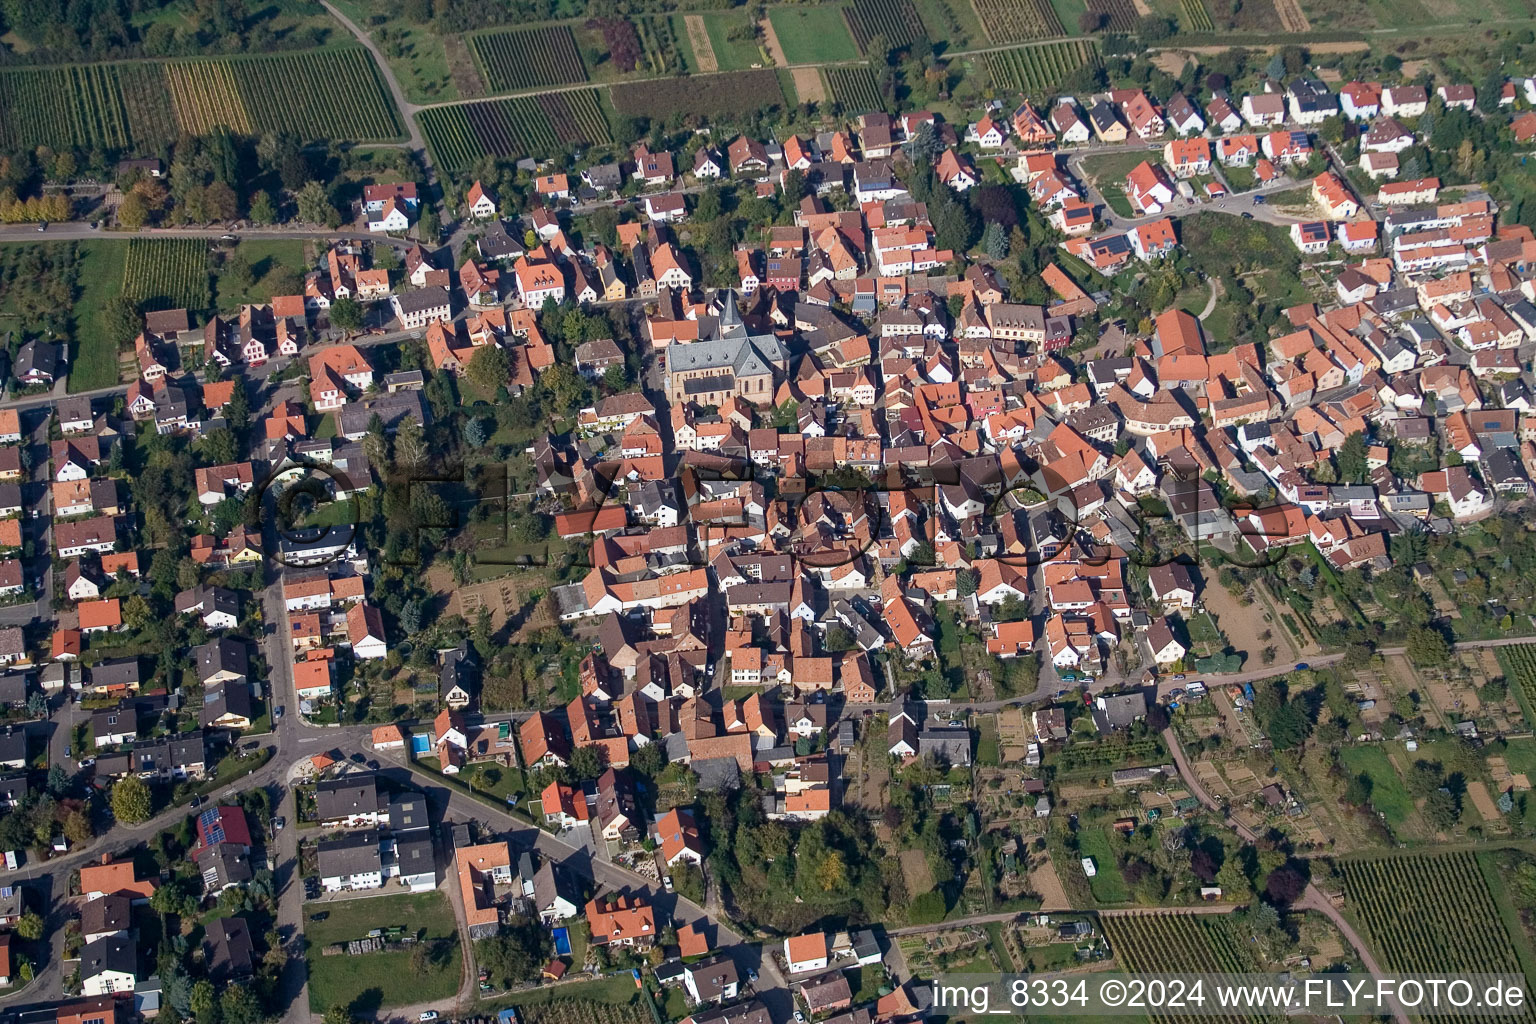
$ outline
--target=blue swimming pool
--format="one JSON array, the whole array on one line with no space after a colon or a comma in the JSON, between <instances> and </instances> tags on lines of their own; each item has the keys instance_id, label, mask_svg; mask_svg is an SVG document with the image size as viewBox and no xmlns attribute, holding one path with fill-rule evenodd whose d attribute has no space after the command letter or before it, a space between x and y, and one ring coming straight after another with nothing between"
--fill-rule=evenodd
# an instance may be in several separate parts
<instances>
[{"instance_id":1,"label":"blue swimming pool","mask_svg":"<svg viewBox=\"0 0 1536 1024\"><path fill-rule=\"evenodd\" d=\"M553 935L555 948L557 955L566 956L571 955L571 946L569 938L568 929L564 927L553 929Z\"/></svg>"},{"instance_id":2,"label":"blue swimming pool","mask_svg":"<svg viewBox=\"0 0 1536 1024\"><path fill-rule=\"evenodd\" d=\"M410 740L411 748L413 755L422 755L427 754L430 750L430 737L425 734L413 734Z\"/></svg>"}]
</instances>

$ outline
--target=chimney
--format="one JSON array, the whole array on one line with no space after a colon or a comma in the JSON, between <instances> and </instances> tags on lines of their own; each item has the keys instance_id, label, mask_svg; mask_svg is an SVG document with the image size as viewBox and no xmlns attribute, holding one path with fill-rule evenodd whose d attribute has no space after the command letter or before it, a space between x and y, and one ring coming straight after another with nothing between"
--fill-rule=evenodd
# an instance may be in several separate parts
<instances>
[{"instance_id":1,"label":"chimney","mask_svg":"<svg viewBox=\"0 0 1536 1024\"><path fill-rule=\"evenodd\" d=\"M101 863L103 866L112 864L112 854L108 853L103 853L101 856Z\"/></svg>"}]
</instances>

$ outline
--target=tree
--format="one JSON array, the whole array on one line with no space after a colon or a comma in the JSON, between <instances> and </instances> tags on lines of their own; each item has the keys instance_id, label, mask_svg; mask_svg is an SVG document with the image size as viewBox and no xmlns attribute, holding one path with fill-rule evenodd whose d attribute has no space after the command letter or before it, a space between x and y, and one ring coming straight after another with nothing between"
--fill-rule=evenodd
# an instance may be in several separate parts
<instances>
[{"instance_id":1,"label":"tree","mask_svg":"<svg viewBox=\"0 0 1536 1024\"><path fill-rule=\"evenodd\" d=\"M1367 773L1359 773L1350 779L1347 784L1342 798L1344 802L1352 806L1363 808L1369 805L1373 790L1374 782Z\"/></svg>"},{"instance_id":2,"label":"tree","mask_svg":"<svg viewBox=\"0 0 1536 1024\"><path fill-rule=\"evenodd\" d=\"M116 216L119 225L129 230L138 230L148 222L149 212L143 197L135 192L129 192L118 206Z\"/></svg>"},{"instance_id":3,"label":"tree","mask_svg":"<svg viewBox=\"0 0 1536 1024\"><path fill-rule=\"evenodd\" d=\"M932 122L923 120L919 125L912 138L905 143L904 147L908 155L914 162L922 161L932 164L945 149Z\"/></svg>"},{"instance_id":4,"label":"tree","mask_svg":"<svg viewBox=\"0 0 1536 1024\"><path fill-rule=\"evenodd\" d=\"M1429 626L1422 626L1410 629L1406 637L1405 652L1410 661L1417 667L1431 667L1445 664L1450 658L1451 648L1443 633L1439 630Z\"/></svg>"},{"instance_id":5,"label":"tree","mask_svg":"<svg viewBox=\"0 0 1536 1024\"><path fill-rule=\"evenodd\" d=\"M116 295L106 301L102 314L107 335L117 346L122 346L137 336L143 329L143 319L136 303L122 295Z\"/></svg>"},{"instance_id":6,"label":"tree","mask_svg":"<svg viewBox=\"0 0 1536 1024\"><path fill-rule=\"evenodd\" d=\"M219 1008L216 989L209 979L199 979L192 987L190 998L189 1009L197 1024L218 1024L218 1014Z\"/></svg>"},{"instance_id":7,"label":"tree","mask_svg":"<svg viewBox=\"0 0 1536 1024\"><path fill-rule=\"evenodd\" d=\"M152 796L148 785L138 777L130 775L115 783L111 792L110 802L114 816L121 822L128 824L137 824L148 820L152 813Z\"/></svg>"},{"instance_id":8,"label":"tree","mask_svg":"<svg viewBox=\"0 0 1536 1024\"><path fill-rule=\"evenodd\" d=\"M466 369L466 378L478 389L488 394L494 395L498 389L506 385L510 378L510 365L506 351L496 344L480 346L472 356Z\"/></svg>"},{"instance_id":9,"label":"tree","mask_svg":"<svg viewBox=\"0 0 1536 1024\"><path fill-rule=\"evenodd\" d=\"M1007 257L1009 250L1009 241L1008 236L1001 224L995 221L988 223L983 235L982 245L989 258L996 260L1001 260Z\"/></svg>"},{"instance_id":10,"label":"tree","mask_svg":"<svg viewBox=\"0 0 1536 1024\"><path fill-rule=\"evenodd\" d=\"M422 426L414 415L407 415L401 421L396 430L394 449L396 463L408 469L419 468L426 460L428 451Z\"/></svg>"},{"instance_id":11,"label":"tree","mask_svg":"<svg viewBox=\"0 0 1536 1024\"><path fill-rule=\"evenodd\" d=\"M338 1003L326 1010L322 1019L322 1024L352 1024L353 1018L348 1008Z\"/></svg>"},{"instance_id":12,"label":"tree","mask_svg":"<svg viewBox=\"0 0 1536 1024\"><path fill-rule=\"evenodd\" d=\"M475 417L467 420L464 427L464 440L471 447L477 448L482 447L488 442L494 430L491 422L483 418Z\"/></svg>"},{"instance_id":13,"label":"tree","mask_svg":"<svg viewBox=\"0 0 1536 1024\"><path fill-rule=\"evenodd\" d=\"M1461 813L1460 802L1454 794L1443 788L1434 790L1426 798L1424 810L1425 818L1436 831L1448 831L1459 822Z\"/></svg>"},{"instance_id":14,"label":"tree","mask_svg":"<svg viewBox=\"0 0 1536 1024\"><path fill-rule=\"evenodd\" d=\"M583 780L595 779L602 775L606 768L604 753L603 749L595 745L586 745L575 749L572 753L570 764L572 770L577 778Z\"/></svg>"},{"instance_id":15,"label":"tree","mask_svg":"<svg viewBox=\"0 0 1536 1024\"><path fill-rule=\"evenodd\" d=\"M71 787L71 780L68 772L62 763L56 762L50 766L46 786L49 793L56 798L64 796L68 793Z\"/></svg>"},{"instance_id":16,"label":"tree","mask_svg":"<svg viewBox=\"0 0 1536 1024\"><path fill-rule=\"evenodd\" d=\"M244 985L237 983L231 983L223 991L220 998L220 1006L223 1024L257 1024L263 1017L260 1007L253 993Z\"/></svg>"},{"instance_id":17,"label":"tree","mask_svg":"<svg viewBox=\"0 0 1536 1024\"><path fill-rule=\"evenodd\" d=\"M249 205L249 215L252 222L259 225L271 225L277 220L277 212L270 194L264 190L257 190L251 197Z\"/></svg>"},{"instance_id":18,"label":"tree","mask_svg":"<svg viewBox=\"0 0 1536 1024\"><path fill-rule=\"evenodd\" d=\"M823 892L838 892L847 888L848 876L846 864L842 854L836 850L826 850L816 870L816 881Z\"/></svg>"},{"instance_id":19,"label":"tree","mask_svg":"<svg viewBox=\"0 0 1536 1024\"><path fill-rule=\"evenodd\" d=\"M355 298L343 297L336 300L330 305L329 318L332 325L342 330L349 335L362 329L364 321L364 311L362 306Z\"/></svg>"},{"instance_id":20,"label":"tree","mask_svg":"<svg viewBox=\"0 0 1536 1024\"><path fill-rule=\"evenodd\" d=\"M1505 82L1505 75L1497 68L1491 70L1476 93L1476 101L1478 109L1485 115L1497 114Z\"/></svg>"},{"instance_id":21,"label":"tree","mask_svg":"<svg viewBox=\"0 0 1536 1024\"><path fill-rule=\"evenodd\" d=\"M330 225L334 222L339 224L340 217L324 185L320 181L310 180L300 189L295 197L297 219L304 223Z\"/></svg>"},{"instance_id":22,"label":"tree","mask_svg":"<svg viewBox=\"0 0 1536 1024\"><path fill-rule=\"evenodd\" d=\"M420 213L417 226L417 235L420 240L434 245L438 242L440 234L438 219L434 206L429 203L423 203L420 208Z\"/></svg>"},{"instance_id":23,"label":"tree","mask_svg":"<svg viewBox=\"0 0 1536 1024\"><path fill-rule=\"evenodd\" d=\"M43 919L36 911L28 910L20 918L17 922L14 930L19 937L28 941L36 941L42 938L46 924Z\"/></svg>"},{"instance_id":24,"label":"tree","mask_svg":"<svg viewBox=\"0 0 1536 1024\"><path fill-rule=\"evenodd\" d=\"M1173 26L1169 18L1156 15L1148 15L1141 18L1138 24L1137 34L1144 43L1152 43L1166 39L1172 34Z\"/></svg>"},{"instance_id":25,"label":"tree","mask_svg":"<svg viewBox=\"0 0 1536 1024\"><path fill-rule=\"evenodd\" d=\"M660 744L650 743L637 749L631 756L630 763L631 769L643 775L653 778L660 775L669 765L665 753L661 748Z\"/></svg>"},{"instance_id":26,"label":"tree","mask_svg":"<svg viewBox=\"0 0 1536 1024\"><path fill-rule=\"evenodd\" d=\"M1306 888L1306 880L1299 871L1289 866L1282 866L1270 872L1265 881L1265 897L1271 903L1277 906L1288 906L1296 900Z\"/></svg>"},{"instance_id":27,"label":"tree","mask_svg":"<svg viewBox=\"0 0 1536 1024\"><path fill-rule=\"evenodd\" d=\"M1311 722L1305 707L1300 701L1292 700L1283 704L1274 712L1266 723L1266 730L1275 749L1280 750L1293 749L1302 745L1311 731Z\"/></svg>"},{"instance_id":28,"label":"tree","mask_svg":"<svg viewBox=\"0 0 1536 1024\"><path fill-rule=\"evenodd\" d=\"M1084 10L1079 16L1078 20L1080 32L1085 35L1097 32L1103 27L1104 17L1103 13Z\"/></svg>"},{"instance_id":29,"label":"tree","mask_svg":"<svg viewBox=\"0 0 1536 1024\"><path fill-rule=\"evenodd\" d=\"M95 837L94 829L88 816L82 810L76 810L68 813L63 826L63 831L66 839L71 843L77 845L88 842Z\"/></svg>"}]
</instances>

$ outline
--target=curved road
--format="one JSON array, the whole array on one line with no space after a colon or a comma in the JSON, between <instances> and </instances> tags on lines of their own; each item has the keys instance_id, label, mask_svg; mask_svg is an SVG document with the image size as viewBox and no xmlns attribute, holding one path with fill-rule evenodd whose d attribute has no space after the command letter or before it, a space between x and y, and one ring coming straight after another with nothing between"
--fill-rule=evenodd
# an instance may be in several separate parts
<instances>
[{"instance_id":1,"label":"curved road","mask_svg":"<svg viewBox=\"0 0 1536 1024\"><path fill-rule=\"evenodd\" d=\"M419 108L408 101L398 80L381 50L371 36L327 0L320 0L321 5L367 49L374 60L407 129L408 141L406 145L421 163L428 187L428 195L432 194L439 181L437 173L414 115ZM446 215L442 205L438 204L438 224L445 228L456 219ZM438 239L422 240L435 246ZM456 254L458 240L454 239L454 250ZM442 192L439 186L435 191Z\"/></svg>"},{"instance_id":2,"label":"curved road","mask_svg":"<svg viewBox=\"0 0 1536 1024\"><path fill-rule=\"evenodd\" d=\"M1331 921L1374 979L1384 977L1386 973L1380 966L1365 943L1336 907L1309 881L1301 899L1292 906L1319 912ZM1224 816L1226 824L1247 842L1253 843L1257 838L1251 829L1232 818L1203 787L1190 769L1187 760L1171 725L1160 734L1168 747L1183 784L1199 802L1213 812ZM1395 998L1390 1001L1397 1024L1410 1024L1408 1017Z\"/></svg>"}]
</instances>

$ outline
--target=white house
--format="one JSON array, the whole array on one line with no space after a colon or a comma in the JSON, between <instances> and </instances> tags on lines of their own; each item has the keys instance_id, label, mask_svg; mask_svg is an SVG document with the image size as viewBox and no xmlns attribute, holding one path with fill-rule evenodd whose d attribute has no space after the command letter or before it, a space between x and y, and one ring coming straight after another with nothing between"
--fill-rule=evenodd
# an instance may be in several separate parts
<instances>
[{"instance_id":1,"label":"white house","mask_svg":"<svg viewBox=\"0 0 1536 1024\"><path fill-rule=\"evenodd\" d=\"M378 609L361 601L347 610L347 633L354 658L365 660L385 659L388 649L384 634L382 617Z\"/></svg>"},{"instance_id":2,"label":"white house","mask_svg":"<svg viewBox=\"0 0 1536 1024\"><path fill-rule=\"evenodd\" d=\"M794 974L826 969L830 957L825 933L818 932L788 938L784 940L785 960L790 973Z\"/></svg>"},{"instance_id":3,"label":"white house","mask_svg":"<svg viewBox=\"0 0 1536 1024\"><path fill-rule=\"evenodd\" d=\"M397 199L389 199L381 210L368 213L368 228L371 233L402 233L409 229L410 222L403 204Z\"/></svg>"},{"instance_id":4,"label":"white house","mask_svg":"<svg viewBox=\"0 0 1536 1024\"><path fill-rule=\"evenodd\" d=\"M1393 117L1418 117L1426 112L1428 100L1427 90L1419 86L1393 86L1382 90L1381 111Z\"/></svg>"},{"instance_id":5,"label":"white house","mask_svg":"<svg viewBox=\"0 0 1536 1024\"><path fill-rule=\"evenodd\" d=\"M476 180L472 185L467 195L466 200L470 215L476 219L488 219L496 216L498 207L495 197L485 188L480 181Z\"/></svg>"},{"instance_id":6,"label":"white house","mask_svg":"<svg viewBox=\"0 0 1536 1024\"><path fill-rule=\"evenodd\" d=\"M319 842L316 861L322 885L327 892L372 890L381 888L384 882L382 858L378 833L372 828Z\"/></svg>"},{"instance_id":7,"label":"white house","mask_svg":"<svg viewBox=\"0 0 1536 1024\"><path fill-rule=\"evenodd\" d=\"M80 953L79 971L82 994L88 996L108 996L118 993L132 993L137 982L136 973L137 950L135 942L126 935L119 934L90 943L83 947Z\"/></svg>"}]
</instances>

